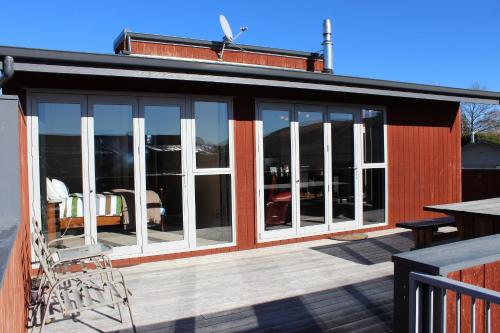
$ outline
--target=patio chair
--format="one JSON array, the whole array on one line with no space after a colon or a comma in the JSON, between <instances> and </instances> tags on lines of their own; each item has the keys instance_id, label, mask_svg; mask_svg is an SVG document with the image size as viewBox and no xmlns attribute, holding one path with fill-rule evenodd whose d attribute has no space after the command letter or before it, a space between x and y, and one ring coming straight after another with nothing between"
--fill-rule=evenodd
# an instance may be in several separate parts
<instances>
[{"instance_id":1,"label":"patio chair","mask_svg":"<svg viewBox=\"0 0 500 333\"><path fill-rule=\"evenodd\" d=\"M47 258L47 262L51 270L61 273L74 271L76 267L81 271L88 271L98 269L112 268L112 264L110 258L105 254L111 250L110 246L93 242L89 245L84 245L71 248L58 249L56 248L50 248L50 245L62 240L61 238L48 242L39 227L37 222L33 218L32 223L32 235L31 233L32 242L43 249L45 253L50 254ZM35 279L37 283L31 295L30 308L33 314L37 312L42 300L42 295L45 289L50 287L47 285L48 277L44 270L38 270L38 274ZM73 236L64 237L63 239L83 238L85 235Z\"/></svg>"},{"instance_id":2,"label":"patio chair","mask_svg":"<svg viewBox=\"0 0 500 333\"><path fill-rule=\"evenodd\" d=\"M128 309L133 330L136 333L136 329L133 320L129 297L130 292L126 287L123 275L119 270L110 267L106 267L89 271L76 272L58 271L53 262L52 255L43 243L43 239L36 237L32 237L33 250L38 258L45 277L47 288L42 288L42 299L40 333L41 333L47 322L54 320L61 316L63 320L68 316L74 317L77 314L86 310L92 310L104 307L112 307L117 306L120 318L120 322L123 323L123 318L121 312L120 305L126 305Z\"/></svg>"},{"instance_id":3,"label":"patio chair","mask_svg":"<svg viewBox=\"0 0 500 333\"><path fill-rule=\"evenodd\" d=\"M72 247L62 248L52 247L56 243L70 239L74 239L86 237L88 235L67 236L53 240L48 242L39 226L37 222L33 218L32 223L32 239L36 239L46 252L50 254L49 263L52 269L56 269L61 272L63 270L69 270L76 265L83 271L87 271L96 268L103 268L112 267L111 261L107 254L113 249L108 245L97 243L91 236L91 244Z\"/></svg>"}]
</instances>

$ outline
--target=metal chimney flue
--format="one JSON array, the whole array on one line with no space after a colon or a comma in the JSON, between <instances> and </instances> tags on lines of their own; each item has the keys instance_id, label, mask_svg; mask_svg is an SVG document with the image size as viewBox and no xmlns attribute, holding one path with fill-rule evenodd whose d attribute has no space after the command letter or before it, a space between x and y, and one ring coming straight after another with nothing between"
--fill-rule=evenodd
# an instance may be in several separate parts
<instances>
[{"instance_id":1,"label":"metal chimney flue","mask_svg":"<svg viewBox=\"0 0 500 333\"><path fill-rule=\"evenodd\" d=\"M325 19L323 23L323 57L324 59L323 72L333 74L333 56L332 37L331 39L332 32L332 28L330 19Z\"/></svg>"}]
</instances>

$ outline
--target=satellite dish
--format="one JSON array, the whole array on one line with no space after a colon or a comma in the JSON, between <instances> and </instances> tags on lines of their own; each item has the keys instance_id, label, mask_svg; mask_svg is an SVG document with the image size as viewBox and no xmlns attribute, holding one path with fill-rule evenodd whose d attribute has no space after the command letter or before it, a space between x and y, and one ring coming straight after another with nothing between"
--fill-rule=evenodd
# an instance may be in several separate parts
<instances>
[{"instance_id":1,"label":"satellite dish","mask_svg":"<svg viewBox=\"0 0 500 333\"><path fill-rule=\"evenodd\" d=\"M246 31L249 29L246 27L240 27L240 30L236 36L233 36L233 33L229 23L225 16L221 14L220 16L219 14L219 20L221 28L224 34L221 51L218 54L219 60L222 60L222 58L224 51L225 47L230 44L234 44L235 40L239 37Z\"/></svg>"},{"instance_id":2,"label":"satellite dish","mask_svg":"<svg viewBox=\"0 0 500 333\"><path fill-rule=\"evenodd\" d=\"M232 30L230 26L228 21L225 16L221 14L219 17L219 21L223 32L227 41L232 42L233 40L233 35Z\"/></svg>"}]
</instances>

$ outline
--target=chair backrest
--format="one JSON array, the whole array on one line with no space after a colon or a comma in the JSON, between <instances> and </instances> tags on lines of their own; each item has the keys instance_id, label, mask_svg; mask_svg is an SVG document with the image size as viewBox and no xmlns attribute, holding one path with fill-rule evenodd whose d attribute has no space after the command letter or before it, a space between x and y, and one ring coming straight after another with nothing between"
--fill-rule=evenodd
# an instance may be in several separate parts
<instances>
[{"instance_id":1,"label":"chair backrest","mask_svg":"<svg viewBox=\"0 0 500 333\"><path fill-rule=\"evenodd\" d=\"M33 249L35 253L39 260L41 268L48 279L50 284L53 285L56 283L56 278L55 273L52 269L51 266L54 262L52 255L49 250L45 239L40 228L39 227L37 222L33 218L32 223L32 231L31 238Z\"/></svg>"}]
</instances>

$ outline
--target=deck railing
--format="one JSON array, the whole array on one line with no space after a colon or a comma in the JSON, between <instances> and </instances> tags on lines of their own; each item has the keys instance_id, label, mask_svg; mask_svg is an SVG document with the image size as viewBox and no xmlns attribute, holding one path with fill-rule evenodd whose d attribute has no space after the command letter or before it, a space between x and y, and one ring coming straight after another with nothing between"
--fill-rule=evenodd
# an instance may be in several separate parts
<instances>
[{"instance_id":1,"label":"deck railing","mask_svg":"<svg viewBox=\"0 0 500 333\"><path fill-rule=\"evenodd\" d=\"M409 320L409 332L447 332L448 317L446 311L449 303L447 297L450 291L455 293L455 319L454 324L456 332L461 332L462 304L462 300L465 295L471 297L470 316L471 320L470 327L472 332L476 332L476 308L479 300L484 301L485 306L484 317L484 331L488 333L491 332L492 322L492 304L500 305L500 292L472 285L440 276L434 276L415 272L411 272L409 282Z\"/></svg>"}]
</instances>

